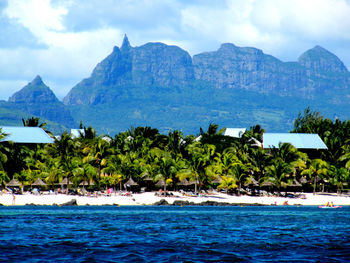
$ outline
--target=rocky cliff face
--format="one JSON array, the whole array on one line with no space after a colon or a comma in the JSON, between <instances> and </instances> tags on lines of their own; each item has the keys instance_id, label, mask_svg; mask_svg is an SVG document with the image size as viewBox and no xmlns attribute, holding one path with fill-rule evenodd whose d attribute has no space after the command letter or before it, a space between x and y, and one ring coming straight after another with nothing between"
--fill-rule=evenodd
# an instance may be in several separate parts
<instances>
[{"instance_id":1,"label":"rocky cliff face","mask_svg":"<svg viewBox=\"0 0 350 263\"><path fill-rule=\"evenodd\" d=\"M133 48L130 44L127 37L125 35L121 48L114 47L113 52L95 67L90 77L84 80L75 86L63 100L64 104L94 104L111 102L115 96L119 94L118 88L122 87L145 86L170 87L183 86L194 80L194 76L191 57L187 52L175 46L170 46L160 43L148 43L142 46Z\"/></svg>"},{"instance_id":2,"label":"rocky cliff face","mask_svg":"<svg viewBox=\"0 0 350 263\"><path fill-rule=\"evenodd\" d=\"M309 99L321 94L331 95L336 88L343 95L349 92L350 74L342 62L333 54L321 47L317 46L301 55L298 62L283 62L270 55L265 54L259 49L247 47L238 47L232 44L223 44L217 51L198 54L191 58L187 52L175 46L170 46L160 43L148 43L139 47L132 47L125 35L121 48L115 47L112 53L96 66L90 77L77 84L64 99L65 104L70 105L111 103L128 93L135 87L155 87L159 88L180 87L190 87L195 83L199 82L205 85L209 85L218 89L245 90L266 94L273 94L281 96L296 96Z\"/></svg>"},{"instance_id":3,"label":"rocky cliff face","mask_svg":"<svg viewBox=\"0 0 350 263\"><path fill-rule=\"evenodd\" d=\"M241 48L231 44L223 44L218 51L199 54L193 57L193 62L196 79L203 80L211 83L218 88L239 88L264 93L273 93L281 95L289 95L296 89L301 86L306 86L308 81L305 74L305 69L297 63L285 63L269 55L264 54L261 50L254 48Z\"/></svg>"},{"instance_id":4,"label":"rocky cliff face","mask_svg":"<svg viewBox=\"0 0 350 263\"><path fill-rule=\"evenodd\" d=\"M62 102L60 102L48 86L45 85L40 76L36 76L34 80L17 92L10 97L7 105L5 106L8 108L13 108L35 116L41 117L51 121L59 123L68 127L74 127L75 123L69 111Z\"/></svg>"},{"instance_id":5,"label":"rocky cliff face","mask_svg":"<svg viewBox=\"0 0 350 263\"><path fill-rule=\"evenodd\" d=\"M306 74L309 79L309 83L308 87L312 87L319 95L323 95L327 97L335 103L339 103L350 102L350 74L345 66L341 60L336 56L330 52L320 46L316 46L302 54L297 61L306 68Z\"/></svg>"}]
</instances>

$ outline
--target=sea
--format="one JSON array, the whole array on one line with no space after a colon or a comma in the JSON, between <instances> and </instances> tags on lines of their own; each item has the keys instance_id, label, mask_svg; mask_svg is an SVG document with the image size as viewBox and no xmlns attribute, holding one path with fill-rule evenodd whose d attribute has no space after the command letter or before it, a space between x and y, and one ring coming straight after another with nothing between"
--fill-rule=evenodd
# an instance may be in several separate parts
<instances>
[{"instance_id":1,"label":"sea","mask_svg":"<svg viewBox=\"0 0 350 263\"><path fill-rule=\"evenodd\" d=\"M30 206L8 207L2 206L0 210L0 262L291 262L350 262L350 206L337 209L321 209L315 206L253 206L212 207L206 206L83 206L66 207L44 206Z\"/></svg>"}]
</instances>

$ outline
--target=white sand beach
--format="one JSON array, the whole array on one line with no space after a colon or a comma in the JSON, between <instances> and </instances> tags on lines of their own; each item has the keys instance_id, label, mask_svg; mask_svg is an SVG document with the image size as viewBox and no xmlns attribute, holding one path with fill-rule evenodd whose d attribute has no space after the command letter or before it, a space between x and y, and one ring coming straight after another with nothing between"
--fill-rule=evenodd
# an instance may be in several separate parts
<instances>
[{"instance_id":1,"label":"white sand beach","mask_svg":"<svg viewBox=\"0 0 350 263\"><path fill-rule=\"evenodd\" d=\"M7 206L17 205L18 206L31 204L40 205L61 205L74 199L76 199L77 205L151 205L163 199L164 199L170 204L177 200L186 201L197 203L207 202L205 201L223 202L233 204L251 204L274 205L284 205L287 200L288 205L323 205L329 202L333 202L334 205L339 205L346 206L350 205L350 195L322 194L318 194L314 195L310 193L303 194L305 198L291 198L268 196L248 196L244 195L240 196L234 196L221 193L215 193L208 195L203 195L194 197L190 196L185 196L179 192L170 192L174 195L170 197L158 196L157 197L156 192L146 192L144 193L138 193L127 196L120 194L112 194L109 196L103 196L93 197L73 195L57 194L45 194L37 195L31 194L13 195L9 193L3 193L0 197L0 204Z\"/></svg>"}]
</instances>

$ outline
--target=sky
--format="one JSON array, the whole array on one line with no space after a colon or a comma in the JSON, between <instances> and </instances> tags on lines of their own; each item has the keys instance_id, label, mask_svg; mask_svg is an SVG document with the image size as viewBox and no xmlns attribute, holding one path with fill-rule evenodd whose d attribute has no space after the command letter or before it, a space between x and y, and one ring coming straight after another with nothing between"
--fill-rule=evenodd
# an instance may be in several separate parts
<instances>
[{"instance_id":1,"label":"sky","mask_svg":"<svg viewBox=\"0 0 350 263\"><path fill-rule=\"evenodd\" d=\"M132 46L139 46L149 42L161 42L171 45L176 45L189 52L191 56L203 52L217 50L222 43L232 43L238 46L248 46L262 49L264 53L273 55L283 61L296 61L303 52L319 44L339 57L350 70L350 0L170 0L0 0L0 100L6 100L15 92L19 90L38 75L42 77L43 81L51 88L59 99L63 98L71 88L83 79L89 77L95 65L112 52L114 46L120 46L126 33Z\"/></svg>"}]
</instances>

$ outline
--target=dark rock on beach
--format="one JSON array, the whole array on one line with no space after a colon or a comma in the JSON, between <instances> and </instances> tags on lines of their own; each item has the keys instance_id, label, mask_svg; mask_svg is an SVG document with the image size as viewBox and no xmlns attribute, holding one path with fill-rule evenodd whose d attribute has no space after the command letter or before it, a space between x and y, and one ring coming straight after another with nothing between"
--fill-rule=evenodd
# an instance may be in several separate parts
<instances>
[{"instance_id":1,"label":"dark rock on beach","mask_svg":"<svg viewBox=\"0 0 350 263\"><path fill-rule=\"evenodd\" d=\"M77 206L77 200L76 199L72 199L72 200L65 203L61 204L61 206Z\"/></svg>"},{"instance_id":2,"label":"dark rock on beach","mask_svg":"<svg viewBox=\"0 0 350 263\"><path fill-rule=\"evenodd\" d=\"M159 206L164 205L170 205L165 199L161 199L160 201L154 203L153 205Z\"/></svg>"}]
</instances>

